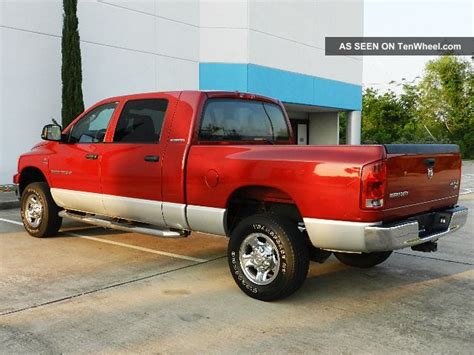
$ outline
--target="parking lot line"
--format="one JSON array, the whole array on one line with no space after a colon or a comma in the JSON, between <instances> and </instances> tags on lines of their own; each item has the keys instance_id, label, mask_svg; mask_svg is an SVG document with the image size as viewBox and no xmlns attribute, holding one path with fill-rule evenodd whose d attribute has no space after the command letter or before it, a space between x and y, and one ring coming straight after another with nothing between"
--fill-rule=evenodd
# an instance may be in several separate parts
<instances>
[{"instance_id":1,"label":"parking lot line","mask_svg":"<svg viewBox=\"0 0 474 355\"><path fill-rule=\"evenodd\" d=\"M92 237L70 232L65 232L65 233L79 238L86 239L98 242L115 245L137 250L151 253L159 255L191 261L202 263L203 262L207 262L208 260L177 254L146 248L119 242L109 240L100 238Z\"/></svg>"},{"instance_id":2,"label":"parking lot line","mask_svg":"<svg viewBox=\"0 0 474 355\"><path fill-rule=\"evenodd\" d=\"M2 218L0 218L0 221L13 224L23 226L23 223L15 221Z\"/></svg>"},{"instance_id":3,"label":"parking lot line","mask_svg":"<svg viewBox=\"0 0 474 355\"><path fill-rule=\"evenodd\" d=\"M192 261L200 263L207 262L208 260L177 254L146 248L142 247L114 241L88 236L70 232L63 232L63 233L83 239L86 239L98 242L119 246L141 251L155 254L175 258L185 260ZM16 221L2 218L0 218L0 221L17 225L24 226L21 222Z\"/></svg>"}]
</instances>

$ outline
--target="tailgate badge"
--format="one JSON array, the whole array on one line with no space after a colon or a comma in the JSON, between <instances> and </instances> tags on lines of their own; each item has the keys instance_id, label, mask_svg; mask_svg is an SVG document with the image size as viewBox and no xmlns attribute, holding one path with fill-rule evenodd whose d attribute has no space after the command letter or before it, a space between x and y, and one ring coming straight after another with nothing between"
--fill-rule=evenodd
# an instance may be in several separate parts
<instances>
[{"instance_id":1,"label":"tailgate badge","mask_svg":"<svg viewBox=\"0 0 474 355\"><path fill-rule=\"evenodd\" d=\"M428 179L432 179L434 175L434 171L433 167L428 167L427 169L427 173Z\"/></svg>"},{"instance_id":2,"label":"tailgate badge","mask_svg":"<svg viewBox=\"0 0 474 355\"><path fill-rule=\"evenodd\" d=\"M389 194L389 198L396 198L405 197L409 195L409 192L407 191L402 191L400 192L393 192Z\"/></svg>"},{"instance_id":3,"label":"tailgate badge","mask_svg":"<svg viewBox=\"0 0 474 355\"><path fill-rule=\"evenodd\" d=\"M457 180L452 180L449 185L450 185L453 190L457 190L459 186L459 181Z\"/></svg>"}]
</instances>

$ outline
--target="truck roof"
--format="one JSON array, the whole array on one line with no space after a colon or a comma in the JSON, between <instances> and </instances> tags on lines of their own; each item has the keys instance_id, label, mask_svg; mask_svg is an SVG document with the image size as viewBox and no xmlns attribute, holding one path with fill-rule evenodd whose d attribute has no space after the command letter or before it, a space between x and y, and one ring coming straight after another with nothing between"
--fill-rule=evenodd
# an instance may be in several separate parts
<instances>
[{"instance_id":1,"label":"truck roof","mask_svg":"<svg viewBox=\"0 0 474 355\"><path fill-rule=\"evenodd\" d=\"M174 91L168 91L148 92L132 94L111 97L101 100L101 102L105 101L118 100L128 99L151 98L157 94L179 95L182 93L188 93L198 95L205 95L209 98L234 98L251 99L255 99L261 101L272 102L270 103L280 104L279 100L265 96L252 93L235 91L205 90L183 90L179 91L178 90Z\"/></svg>"}]
</instances>

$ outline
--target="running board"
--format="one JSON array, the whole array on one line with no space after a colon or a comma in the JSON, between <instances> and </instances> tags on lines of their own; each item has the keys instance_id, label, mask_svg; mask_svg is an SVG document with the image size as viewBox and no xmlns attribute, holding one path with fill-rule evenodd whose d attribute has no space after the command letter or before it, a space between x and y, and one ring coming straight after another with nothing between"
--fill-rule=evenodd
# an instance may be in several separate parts
<instances>
[{"instance_id":1,"label":"running board","mask_svg":"<svg viewBox=\"0 0 474 355\"><path fill-rule=\"evenodd\" d=\"M90 215L81 215L67 211L63 210L58 213L59 217L67 218L101 227L130 232L145 234L162 237L169 238L180 238L189 236L189 231L175 231L163 229L145 227L135 224L127 224L110 220L111 219L101 218Z\"/></svg>"}]
</instances>

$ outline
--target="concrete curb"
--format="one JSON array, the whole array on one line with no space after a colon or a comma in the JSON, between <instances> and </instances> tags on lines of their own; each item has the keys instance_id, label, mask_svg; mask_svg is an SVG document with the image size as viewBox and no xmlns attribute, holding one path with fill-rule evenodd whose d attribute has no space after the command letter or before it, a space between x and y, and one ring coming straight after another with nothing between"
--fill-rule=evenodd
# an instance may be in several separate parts
<instances>
[{"instance_id":1,"label":"concrete curb","mask_svg":"<svg viewBox=\"0 0 474 355\"><path fill-rule=\"evenodd\" d=\"M21 205L15 193L15 186L13 185L0 185L0 210L10 209L17 208Z\"/></svg>"},{"instance_id":2,"label":"concrete curb","mask_svg":"<svg viewBox=\"0 0 474 355\"><path fill-rule=\"evenodd\" d=\"M19 208L20 204L21 203L17 200L13 200L15 201L0 201L0 210L4 210L8 209Z\"/></svg>"}]
</instances>

